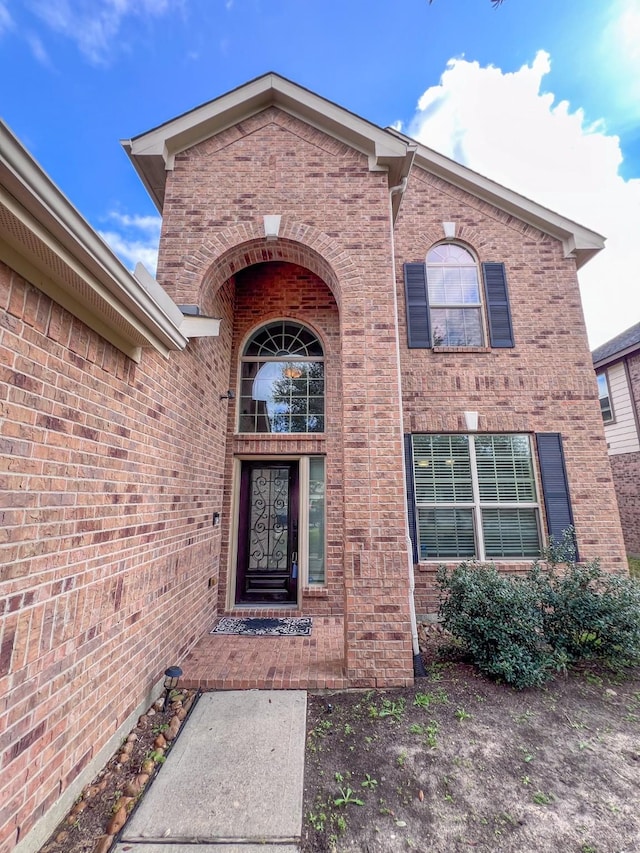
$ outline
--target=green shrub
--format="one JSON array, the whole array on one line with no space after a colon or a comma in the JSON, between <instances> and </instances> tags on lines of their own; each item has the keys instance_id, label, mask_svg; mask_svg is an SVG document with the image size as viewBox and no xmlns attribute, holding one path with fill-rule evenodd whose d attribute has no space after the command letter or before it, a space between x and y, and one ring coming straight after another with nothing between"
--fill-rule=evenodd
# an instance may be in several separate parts
<instances>
[{"instance_id":1,"label":"green shrub","mask_svg":"<svg viewBox=\"0 0 640 853\"><path fill-rule=\"evenodd\" d=\"M640 583L634 579L602 572L598 560L582 565L570 562L560 570L555 566L550 572L535 564L530 574L531 579L538 589L542 607L545 637L553 648L563 652L568 660L599 659L614 665L640 661Z\"/></svg>"},{"instance_id":2,"label":"green shrub","mask_svg":"<svg viewBox=\"0 0 640 853\"><path fill-rule=\"evenodd\" d=\"M520 688L543 684L563 663L562 658L547 643L544 636L544 619L536 585L528 579L499 574L494 565L485 566L463 563L450 573L443 567L439 569L437 578L441 593L439 613L443 627L460 640L475 666L486 675Z\"/></svg>"},{"instance_id":3,"label":"green shrub","mask_svg":"<svg viewBox=\"0 0 640 853\"><path fill-rule=\"evenodd\" d=\"M597 560L584 564L576 564L573 531L567 530L561 543L554 542L545 554L546 566L536 562L526 577L500 575L494 566L463 563L450 573L442 566L437 575L440 592L439 614L443 627L461 642L466 653L482 673L520 688L543 684L559 669L578 660L598 659L615 666L640 662L640 581L603 572Z\"/></svg>"}]
</instances>

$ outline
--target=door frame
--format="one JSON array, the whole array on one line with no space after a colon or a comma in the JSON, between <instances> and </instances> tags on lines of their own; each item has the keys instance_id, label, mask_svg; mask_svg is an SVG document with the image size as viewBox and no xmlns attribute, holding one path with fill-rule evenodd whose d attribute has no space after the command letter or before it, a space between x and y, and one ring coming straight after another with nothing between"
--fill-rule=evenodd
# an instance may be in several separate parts
<instances>
[{"instance_id":1,"label":"door frame","mask_svg":"<svg viewBox=\"0 0 640 853\"><path fill-rule=\"evenodd\" d=\"M302 590L307 581L306 555L308 546L308 513L307 502L302 499L303 492L303 479L308 485L308 464L306 454L261 455L241 454L233 458L231 521L227 563L226 610L243 609L300 609L302 602ZM299 495L298 518L298 576L296 601L281 603L277 602L257 603L236 603L240 497L243 462L270 463L298 462L298 487Z\"/></svg>"}]
</instances>

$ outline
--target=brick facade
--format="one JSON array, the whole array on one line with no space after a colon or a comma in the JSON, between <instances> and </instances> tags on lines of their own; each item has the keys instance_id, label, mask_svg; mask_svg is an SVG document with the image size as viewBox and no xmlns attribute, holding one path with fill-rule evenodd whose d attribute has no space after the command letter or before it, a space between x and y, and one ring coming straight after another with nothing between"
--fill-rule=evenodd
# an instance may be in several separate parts
<instances>
[{"instance_id":1,"label":"brick facade","mask_svg":"<svg viewBox=\"0 0 640 853\"><path fill-rule=\"evenodd\" d=\"M237 460L324 455L327 474L327 582L323 589L304 589L295 612L344 619L344 678L351 687L406 685L413 680L403 432L464 432L463 411L478 410L480 432L562 433L575 524L582 557L601 556L607 569L624 567L624 551L579 296L575 260L565 256L562 241L415 165L394 228L389 173L341 137L271 105L177 153L167 173L157 279L177 305L192 305L221 320L220 337L192 338L184 349L168 355L146 348L137 364L6 265L0 266L0 405L4 456L0 652L0 851L10 851L63 794L141 702L169 664L180 662L221 611L232 609ZM442 222L456 223L456 238L483 260L506 264L515 338L513 349L407 349L403 262L423 261L430 246L444 238ZM327 381L325 433L237 435L236 404L220 397L237 388L241 345L260 324L283 317L309 325L323 343ZM415 605L419 613L435 611L434 564L417 565ZM278 239L266 239L263 216L281 215ZM501 563L502 570L521 571L524 563Z\"/></svg>"},{"instance_id":2,"label":"brick facade","mask_svg":"<svg viewBox=\"0 0 640 853\"><path fill-rule=\"evenodd\" d=\"M626 549L628 554L635 556L640 556L640 452L631 452L622 454L610 455L610 460ZM636 412L640 412L640 352L636 351L625 358L632 404Z\"/></svg>"},{"instance_id":3,"label":"brick facade","mask_svg":"<svg viewBox=\"0 0 640 853\"><path fill-rule=\"evenodd\" d=\"M2 264L0 268L2 375L2 443L6 462L2 498L2 631L0 659L1 802L0 849L10 849L60 796L172 662L181 660L189 646L209 627L216 610L216 591L208 589L208 578L219 573L220 533L211 527L212 512L221 508L226 425L219 420L218 390L228 384L231 327L215 343L194 341L180 359L167 360L150 354L138 366ZM221 292L214 307L223 317L228 308Z\"/></svg>"}]
</instances>

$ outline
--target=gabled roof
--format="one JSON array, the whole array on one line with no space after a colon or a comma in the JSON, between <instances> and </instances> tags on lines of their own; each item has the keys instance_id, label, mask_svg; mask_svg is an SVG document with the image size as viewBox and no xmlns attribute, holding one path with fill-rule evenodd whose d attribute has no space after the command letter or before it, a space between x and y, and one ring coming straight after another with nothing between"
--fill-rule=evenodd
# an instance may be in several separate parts
<instances>
[{"instance_id":1,"label":"gabled roof","mask_svg":"<svg viewBox=\"0 0 640 853\"><path fill-rule=\"evenodd\" d=\"M273 72L270 72L151 130L122 143L158 209L162 213L166 176L166 171L172 169L175 155L272 106L275 106L369 156L370 167L389 171L389 186L397 186L408 175L415 148L375 125Z\"/></svg>"},{"instance_id":2,"label":"gabled roof","mask_svg":"<svg viewBox=\"0 0 640 853\"><path fill-rule=\"evenodd\" d=\"M604 237L490 180L392 129L384 129L327 100L273 72L269 72L213 100L122 143L158 209L162 212L167 171L172 169L176 155L270 106L275 106L369 156L370 168L388 170L390 188L400 185L409 174L413 162L441 178L563 242L566 257L575 257L578 268L604 247ZM395 216L401 200L401 191L391 198Z\"/></svg>"},{"instance_id":3,"label":"gabled roof","mask_svg":"<svg viewBox=\"0 0 640 853\"><path fill-rule=\"evenodd\" d=\"M612 339L593 350L592 355L594 366L597 368L618 360L631 353L640 349L640 323L637 323Z\"/></svg>"}]
</instances>

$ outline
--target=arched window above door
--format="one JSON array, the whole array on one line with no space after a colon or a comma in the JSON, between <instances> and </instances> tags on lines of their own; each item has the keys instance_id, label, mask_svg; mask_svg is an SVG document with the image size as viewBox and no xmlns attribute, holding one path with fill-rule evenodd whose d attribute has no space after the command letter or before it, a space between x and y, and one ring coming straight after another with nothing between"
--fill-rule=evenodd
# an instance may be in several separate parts
<instances>
[{"instance_id":1,"label":"arched window above door","mask_svg":"<svg viewBox=\"0 0 640 853\"><path fill-rule=\"evenodd\" d=\"M238 429L240 433L324 433L325 394L324 375L324 354L321 342L313 332L305 326L290 320L277 320L260 327L247 341L241 357L241 381Z\"/></svg>"}]
</instances>

